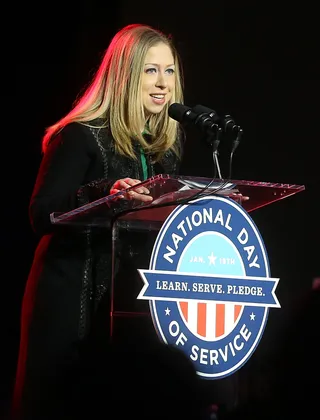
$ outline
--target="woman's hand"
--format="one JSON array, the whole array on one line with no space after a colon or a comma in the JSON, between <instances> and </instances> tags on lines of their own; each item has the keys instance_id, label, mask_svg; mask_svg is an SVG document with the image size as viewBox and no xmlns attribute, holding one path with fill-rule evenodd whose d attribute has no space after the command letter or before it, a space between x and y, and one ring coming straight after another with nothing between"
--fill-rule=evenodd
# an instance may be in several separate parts
<instances>
[{"instance_id":1,"label":"woman's hand","mask_svg":"<svg viewBox=\"0 0 320 420\"><path fill-rule=\"evenodd\" d=\"M249 200L249 196L244 196L240 193L232 193L228 196L231 198L235 199L235 201L239 201L241 202Z\"/></svg>"},{"instance_id":2,"label":"woman's hand","mask_svg":"<svg viewBox=\"0 0 320 420\"><path fill-rule=\"evenodd\" d=\"M150 195L149 196L150 192L145 186L141 186L131 190L122 196L122 198L140 200L138 201L146 202L150 202L154 199ZM110 194L114 194L127 189L141 183L141 181L136 179L128 178L123 178L125 179L120 179L116 181L113 185L110 190Z\"/></svg>"}]
</instances>

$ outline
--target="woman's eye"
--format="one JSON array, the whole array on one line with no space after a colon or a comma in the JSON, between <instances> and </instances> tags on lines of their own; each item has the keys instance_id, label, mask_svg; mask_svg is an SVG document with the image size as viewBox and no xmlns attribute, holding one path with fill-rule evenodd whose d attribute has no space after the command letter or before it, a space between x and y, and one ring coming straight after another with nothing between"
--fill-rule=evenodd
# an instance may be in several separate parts
<instances>
[{"instance_id":1,"label":"woman's eye","mask_svg":"<svg viewBox=\"0 0 320 420\"><path fill-rule=\"evenodd\" d=\"M167 69L167 72L170 74L174 74L174 69Z\"/></svg>"},{"instance_id":2,"label":"woman's eye","mask_svg":"<svg viewBox=\"0 0 320 420\"><path fill-rule=\"evenodd\" d=\"M146 71L146 73L152 73L156 72L156 69L154 68L147 68Z\"/></svg>"}]
</instances>

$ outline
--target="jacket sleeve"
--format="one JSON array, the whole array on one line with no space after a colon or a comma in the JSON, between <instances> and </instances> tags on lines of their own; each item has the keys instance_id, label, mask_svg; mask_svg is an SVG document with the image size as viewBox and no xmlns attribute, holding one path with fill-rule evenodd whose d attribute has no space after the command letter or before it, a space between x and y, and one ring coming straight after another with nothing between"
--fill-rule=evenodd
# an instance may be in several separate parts
<instances>
[{"instance_id":1,"label":"jacket sleeve","mask_svg":"<svg viewBox=\"0 0 320 420\"><path fill-rule=\"evenodd\" d=\"M79 206L77 195L78 191L81 186L85 182L86 174L90 165L94 160L96 153L90 131L80 124L76 123L72 123L61 131L50 143L42 158L31 197L29 207L29 214L32 227L35 232L41 234L48 233L52 231L53 226L50 220L50 214L54 212L67 212Z\"/></svg>"}]
</instances>

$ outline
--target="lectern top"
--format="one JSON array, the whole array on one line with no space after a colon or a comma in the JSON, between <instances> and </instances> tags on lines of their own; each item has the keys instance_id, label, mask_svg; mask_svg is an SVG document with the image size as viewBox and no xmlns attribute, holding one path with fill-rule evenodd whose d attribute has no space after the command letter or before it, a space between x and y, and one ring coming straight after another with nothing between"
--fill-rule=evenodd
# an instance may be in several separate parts
<instances>
[{"instance_id":1,"label":"lectern top","mask_svg":"<svg viewBox=\"0 0 320 420\"><path fill-rule=\"evenodd\" d=\"M125 213L136 212L141 209L143 215L149 213L149 218L151 210L159 216L159 207L163 209L163 217L165 217L171 209L182 202L186 203L196 197L198 198L208 194L213 195L220 195L234 197L236 193L249 197L249 200L240 202L243 207L246 211L250 212L305 190L305 185L290 184L277 182L268 182L244 180L210 179L212 178L184 176L173 176L165 174L160 174L118 193L106 196L68 212L64 213L51 213L51 222L54 224L68 224L98 226L106 226L112 218ZM152 203L142 203L136 200L128 200L120 198L128 192L137 188L142 185L149 189L151 195L154 199ZM157 208L157 212L153 211Z\"/></svg>"}]
</instances>

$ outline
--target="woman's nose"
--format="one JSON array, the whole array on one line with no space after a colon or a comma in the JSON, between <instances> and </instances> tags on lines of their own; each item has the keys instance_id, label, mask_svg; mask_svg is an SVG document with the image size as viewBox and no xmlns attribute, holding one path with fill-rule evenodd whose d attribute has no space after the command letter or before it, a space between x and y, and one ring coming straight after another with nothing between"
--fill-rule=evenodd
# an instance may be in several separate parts
<instances>
[{"instance_id":1,"label":"woman's nose","mask_svg":"<svg viewBox=\"0 0 320 420\"><path fill-rule=\"evenodd\" d=\"M160 72L159 71L158 76L156 83L156 86L161 87L165 87L167 86L167 82L165 76L165 75Z\"/></svg>"}]
</instances>

